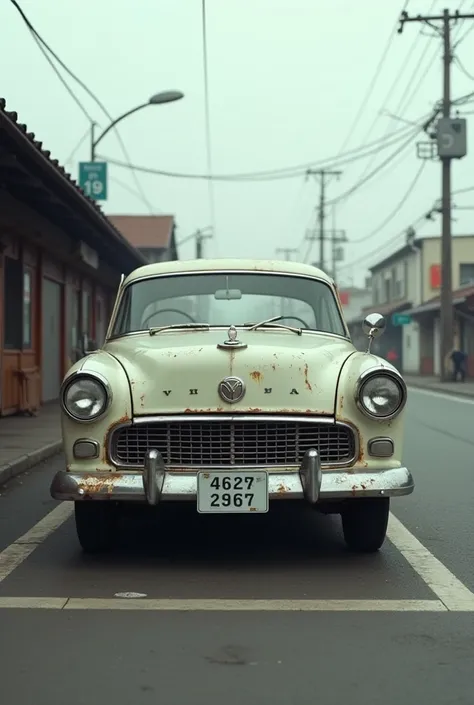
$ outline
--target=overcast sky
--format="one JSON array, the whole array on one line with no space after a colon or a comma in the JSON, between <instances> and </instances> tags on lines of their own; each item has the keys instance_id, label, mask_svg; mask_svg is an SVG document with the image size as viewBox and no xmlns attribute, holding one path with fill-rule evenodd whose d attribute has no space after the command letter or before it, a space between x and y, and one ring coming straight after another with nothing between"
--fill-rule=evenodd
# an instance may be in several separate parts
<instances>
[{"instance_id":1,"label":"overcast sky","mask_svg":"<svg viewBox=\"0 0 474 705\"><path fill-rule=\"evenodd\" d=\"M403 145L410 135L410 125L380 113L385 110L413 123L430 112L442 91L441 40L416 23L407 24L401 36L394 31L404 0L206 0L213 174L234 174L279 169L333 158L368 143L406 128L405 137L373 155L339 166L344 175L327 186L328 200L341 196ZM18 0L34 26L65 63L95 92L113 116L120 115L162 89L178 89L185 93L184 101L148 108L121 123L120 131L133 164L166 171L194 174L207 174L201 0ZM139 180L155 213L174 213L178 226L178 240L215 222L215 238L205 245L207 256L275 257L276 248L300 248L292 257L316 262L319 255L317 242L309 254L304 232L315 226L319 186L315 178L305 181L303 167L294 178L268 181L213 182L214 215L207 181L138 174ZM428 162L405 204L378 234L367 238L396 209L421 165L415 144L428 138L420 135L379 173L337 205L334 218L337 229L345 229L350 244L345 248L345 262L339 266L341 283L360 283L368 267L404 243L403 230L430 209L440 194L441 180L439 162ZM77 178L78 162L90 159L87 139L71 160L69 156L89 128L88 122L47 63L11 2L0 2L1 94L46 147ZM109 197L103 206L106 213L149 214L129 170L110 165ZM453 64L453 99L474 91L474 21L467 20L453 30L454 42L473 29L455 52L472 79ZM474 186L471 155L453 166L453 190ZM98 155L125 161L116 135L110 132L98 148ZM109 122L93 100L68 78L90 114L104 129ZM411 0L407 9L412 14L442 11L445 1ZM454 233L471 233L472 210L455 211ZM364 100L391 33L394 37L370 99ZM439 234L440 217L417 227L417 234ZM474 203L474 191L454 198L456 205L465 207ZM473 0L461 0L450 9L474 10ZM194 256L192 240L180 249L182 259ZM461 116L474 112L474 102L462 107ZM355 129L350 130L363 102L365 107ZM328 208L328 228L334 223Z\"/></svg>"}]
</instances>

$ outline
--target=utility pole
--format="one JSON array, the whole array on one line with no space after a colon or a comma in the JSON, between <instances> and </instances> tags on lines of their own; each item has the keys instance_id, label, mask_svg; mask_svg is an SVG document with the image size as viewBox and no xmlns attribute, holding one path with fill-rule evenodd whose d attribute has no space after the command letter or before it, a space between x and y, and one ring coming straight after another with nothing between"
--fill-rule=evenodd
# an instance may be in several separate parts
<instances>
[{"instance_id":1,"label":"utility pole","mask_svg":"<svg viewBox=\"0 0 474 705\"><path fill-rule=\"evenodd\" d=\"M291 254L298 252L298 248L277 248L276 251L277 255L279 253L283 253L285 256L285 260L287 261L291 260Z\"/></svg>"},{"instance_id":2,"label":"utility pole","mask_svg":"<svg viewBox=\"0 0 474 705\"><path fill-rule=\"evenodd\" d=\"M339 177L342 173L342 171L329 170L323 169L315 170L309 169L306 173L307 176L312 175L320 178L320 194L319 217L319 243L320 247L319 264L320 269L324 270L324 250L325 230L324 226L325 218L326 185L326 177L334 176ZM309 239L317 239L313 237Z\"/></svg>"},{"instance_id":3,"label":"utility pole","mask_svg":"<svg viewBox=\"0 0 474 705\"><path fill-rule=\"evenodd\" d=\"M409 17L406 11L402 12L398 33L402 34L405 22L422 22L435 29L443 37L443 102L442 117L438 124L438 155L442 163L442 225L441 248L441 281L440 314L441 331L440 340L440 381L447 381L448 377L445 363L453 347L454 341L454 317L452 295L452 257L451 208L451 162L453 158L462 158L466 153L466 128L465 121L451 119L451 63L452 59L451 36L451 23L463 19L474 19L474 14L461 14L458 10L452 14L445 8L442 15ZM433 22L442 22L441 27L436 26Z\"/></svg>"},{"instance_id":4,"label":"utility pole","mask_svg":"<svg viewBox=\"0 0 474 705\"><path fill-rule=\"evenodd\" d=\"M202 230L197 230L195 235L196 241L196 259L203 259L203 243L205 239L213 238L211 234L204 234Z\"/></svg>"},{"instance_id":5,"label":"utility pole","mask_svg":"<svg viewBox=\"0 0 474 705\"><path fill-rule=\"evenodd\" d=\"M92 121L91 126L91 132L90 153L90 160L91 162L95 162L95 131L96 123Z\"/></svg>"},{"instance_id":6,"label":"utility pole","mask_svg":"<svg viewBox=\"0 0 474 705\"><path fill-rule=\"evenodd\" d=\"M347 236L345 230L338 230L334 229L330 231L330 235L332 244L332 276L335 282L336 281L337 263L343 260L343 257L339 257L339 252L337 246L338 244L342 244L347 242Z\"/></svg>"},{"instance_id":7,"label":"utility pole","mask_svg":"<svg viewBox=\"0 0 474 705\"><path fill-rule=\"evenodd\" d=\"M291 316L292 312L292 301L281 297L280 300L280 315L285 318L285 313ZM284 254L286 262L291 260L291 254L299 252L298 248L277 248L276 251L277 254L281 253Z\"/></svg>"}]
</instances>

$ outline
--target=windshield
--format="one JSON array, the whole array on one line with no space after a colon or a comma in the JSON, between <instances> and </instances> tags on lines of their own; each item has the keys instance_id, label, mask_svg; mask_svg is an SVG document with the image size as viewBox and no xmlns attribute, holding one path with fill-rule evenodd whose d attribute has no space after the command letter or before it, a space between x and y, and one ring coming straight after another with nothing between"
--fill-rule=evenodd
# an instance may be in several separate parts
<instances>
[{"instance_id":1,"label":"windshield","mask_svg":"<svg viewBox=\"0 0 474 705\"><path fill-rule=\"evenodd\" d=\"M240 326L256 323L277 316L281 316L280 324L345 336L346 334L333 292L327 284L316 279L268 273L242 273L238 272L220 273L207 272L170 276L164 275L137 281L127 286L120 304L111 335L117 336L161 326L198 323L207 323L211 326Z\"/></svg>"}]
</instances>

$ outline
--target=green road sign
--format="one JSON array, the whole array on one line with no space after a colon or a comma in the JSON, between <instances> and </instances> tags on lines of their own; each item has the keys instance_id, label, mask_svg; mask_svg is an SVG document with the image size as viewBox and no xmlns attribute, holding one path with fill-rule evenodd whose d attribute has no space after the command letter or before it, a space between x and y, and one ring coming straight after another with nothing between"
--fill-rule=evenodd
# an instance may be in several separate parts
<instances>
[{"instance_id":1,"label":"green road sign","mask_svg":"<svg viewBox=\"0 0 474 705\"><path fill-rule=\"evenodd\" d=\"M96 200L107 200L107 162L81 162L79 165L79 184L87 196Z\"/></svg>"},{"instance_id":2,"label":"green road sign","mask_svg":"<svg viewBox=\"0 0 474 705\"><path fill-rule=\"evenodd\" d=\"M412 319L411 315L403 313L396 313L392 314L392 323L394 326L398 326L407 325L411 323Z\"/></svg>"}]
</instances>

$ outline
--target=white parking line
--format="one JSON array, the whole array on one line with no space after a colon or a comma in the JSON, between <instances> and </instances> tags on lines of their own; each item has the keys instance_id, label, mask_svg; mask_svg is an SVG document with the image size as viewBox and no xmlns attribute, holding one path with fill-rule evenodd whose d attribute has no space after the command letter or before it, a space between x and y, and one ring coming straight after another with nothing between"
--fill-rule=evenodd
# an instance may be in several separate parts
<instances>
[{"instance_id":1,"label":"white parking line","mask_svg":"<svg viewBox=\"0 0 474 705\"><path fill-rule=\"evenodd\" d=\"M474 594L445 566L391 513L387 535L389 539L400 552L415 571L428 586L433 593L439 598L449 611L474 611Z\"/></svg>"},{"instance_id":2,"label":"white parking line","mask_svg":"<svg viewBox=\"0 0 474 705\"><path fill-rule=\"evenodd\" d=\"M0 609L51 609L82 610L86 609L101 610L206 611L360 611L461 611L474 612L474 594L415 537L395 516L391 513L387 535L389 539L438 599L424 600L229 600L222 599L204 600L131 599L105 598L34 597L0 597ZM40 521L35 526L0 553L0 583L4 580L30 556L34 550L58 529L73 514L73 503L63 502Z\"/></svg>"},{"instance_id":3,"label":"white parking line","mask_svg":"<svg viewBox=\"0 0 474 705\"><path fill-rule=\"evenodd\" d=\"M271 599L267 600L185 599L134 599L88 598L0 597L0 609L46 609L69 610L98 610L105 611L116 610L155 611L309 611L350 611L413 612L447 612L446 606L439 600L291 600Z\"/></svg>"},{"instance_id":4,"label":"white parking line","mask_svg":"<svg viewBox=\"0 0 474 705\"><path fill-rule=\"evenodd\" d=\"M0 553L0 583L4 580L17 568L25 561L28 556L72 515L74 507L73 503L63 502L49 513L27 532Z\"/></svg>"}]
</instances>

